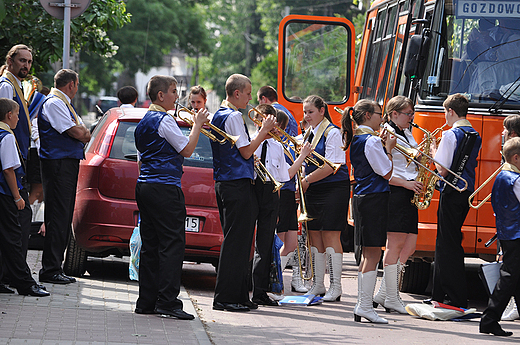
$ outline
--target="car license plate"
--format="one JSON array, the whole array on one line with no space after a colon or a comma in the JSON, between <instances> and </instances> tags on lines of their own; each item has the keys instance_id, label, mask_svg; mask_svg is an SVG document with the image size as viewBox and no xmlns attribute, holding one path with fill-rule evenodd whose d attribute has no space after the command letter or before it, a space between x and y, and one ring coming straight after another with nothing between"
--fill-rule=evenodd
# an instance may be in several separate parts
<instances>
[{"instance_id":1,"label":"car license plate","mask_svg":"<svg viewBox=\"0 0 520 345\"><path fill-rule=\"evenodd\" d=\"M199 218L195 217L186 217L185 222L185 231L188 232L199 232Z\"/></svg>"}]
</instances>

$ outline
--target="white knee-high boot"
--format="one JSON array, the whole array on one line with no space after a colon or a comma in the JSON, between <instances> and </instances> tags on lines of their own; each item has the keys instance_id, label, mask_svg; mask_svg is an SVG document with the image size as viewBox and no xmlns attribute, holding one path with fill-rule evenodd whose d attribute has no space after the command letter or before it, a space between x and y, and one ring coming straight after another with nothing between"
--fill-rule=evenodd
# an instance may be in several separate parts
<instances>
[{"instance_id":1,"label":"white knee-high boot","mask_svg":"<svg viewBox=\"0 0 520 345\"><path fill-rule=\"evenodd\" d=\"M360 322L362 316L369 321L375 323L387 324L388 322L386 319L379 317L375 310L373 308L373 296L375 288L377 277L377 271L372 271L364 273L358 272L358 302L354 309L354 319L356 322Z\"/></svg>"},{"instance_id":2,"label":"white knee-high boot","mask_svg":"<svg viewBox=\"0 0 520 345\"><path fill-rule=\"evenodd\" d=\"M399 295L398 283L399 279L398 272L398 264L384 266L384 277L386 288L386 297L383 306L388 313L392 310L402 314L408 314L402 301Z\"/></svg>"},{"instance_id":3,"label":"white knee-high boot","mask_svg":"<svg viewBox=\"0 0 520 345\"><path fill-rule=\"evenodd\" d=\"M386 272L384 269L383 273L383 277L378 291L374 297L373 300L373 306L375 309L379 305L383 306L386 298L386 287L385 278Z\"/></svg>"},{"instance_id":4,"label":"white knee-high boot","mask_svg":"<svg viewBox=\"0 0 520 345\"><path fill-rule=\"evenodd\" d=\"M313 284L311 288L308 292L308 294L318 295L322 296L326 293L326 289L324 285L325 263L325 253L319 253L317 247L311 247L311 253L313 265Z\"/></svg>"},{"instance_id":5,"label":"white knee-high boot","mask_svg":"<svg viewBox=\"0 0 520 345\"><path fill-rule=\"evenodd\" d=\"M342 253L336 253L332 247L327 247L326 250L327 263L328 263L330 279L330 285L328 290L323 299L323 301L331 302L335 301L339 301L342 293L341 277L342 271L342 261L343 257Z\"/></svg>"},{"instance_id":6,"label":"white knee-high boot","mask_svg":"<svg viewBox=\"0 0 520 345\"><path fill-rule=\"evenodd\" d=\"M511 298L507 306L502 315L501 320L504 321L513 321L520 318L517 306L514 297L511 297Z\"/></svg>"},{"instance_id":7,"label":"white knee-high boot","mask_svg":"<svg viewBox=\"0 0 520 345\"><path fill-rule=\"evenodd\" d=\"M298 292L303 293L308 292L308 288L305 287L303 280L300 273L300 262L298 258L296 256L295 260L295 264L293 264L292 269L293 270L291 284L291 290L294 292Z\"/></svg>"}]
</instances>

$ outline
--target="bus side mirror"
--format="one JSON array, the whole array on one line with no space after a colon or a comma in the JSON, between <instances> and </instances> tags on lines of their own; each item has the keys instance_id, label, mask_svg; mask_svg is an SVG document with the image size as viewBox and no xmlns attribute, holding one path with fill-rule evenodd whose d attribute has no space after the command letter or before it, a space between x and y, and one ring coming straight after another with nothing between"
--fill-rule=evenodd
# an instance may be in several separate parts
<instances>
[{"instance_id":1,"label":"bus side mirror","mask_svg":"<svg viewBox=\"0 0 520 345\"><path fill-rule=\"evenodd\" d=\"M426 65L426 60L429 50L430 37L423 35L413 35L410 39L407 48L405 56L404 69L404 75L412 79L419 79L424 73Z\"/></svg>"}]
</instances>

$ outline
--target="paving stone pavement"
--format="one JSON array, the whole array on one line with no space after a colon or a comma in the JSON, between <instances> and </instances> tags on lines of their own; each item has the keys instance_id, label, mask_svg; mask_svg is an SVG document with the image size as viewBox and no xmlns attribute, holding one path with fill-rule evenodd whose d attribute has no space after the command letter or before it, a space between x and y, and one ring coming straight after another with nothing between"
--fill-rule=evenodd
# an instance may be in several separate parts
<instances>
[{"instance_id":1,"label":"paving stone pavement","mask_svg":"<svg viewBox=\"0 0 520 345\"><path fill-rule=\"evenodd\" d=\"M357 296L357 273L352 254L344 254L342 277L343 294L340 302L329 303L311 307L263 307L247 313L237 313L214 311L212 306L215 271L210 264L185 263L183 270L183 279L186 289L182 289L180 297L183 301L185 310L197 316L193 322L161 318L155 315L140 315L133 313L138 293L138 283L127 280L127 259L107 258L102 260L89 258L89 272L76 283L67 285L45 284L52 296L40 298L0 294L0 344L86 345L153 344L205 344L224 345L237 343L260 344L403 344L491 344L518 343L520 339L520 322L502 322L503 328L516 333L510 338L500 338L478 334L478 320L459 322L428 321L407 315L387 314L380 308L378 313L389 320L389 325L375 325L367 322L357 323L353 321L353 310ZM40 267L41 251L30 250L28 257L28 262L35 278ZM424 296L401 294L405 303L419 303ZM290 291L290 270L285 270L284 277L286 292ZM470 301L479 311L483 311L484 303Z\"/></svg>"},{"instance_id":2,"label":"paving stone pavement","mask_svg":"<svg viewBox=\"0 0 520 345\"><path fill-rule=\"evenodd\" d=\"M112 345L125 344L211 344L199 318L189 321L162 318L155 315L138 315L133 312L138 294L138 283L119 277L111 279L109 274L99 274L94 278L88 275L78 279L77 283L65 285L44 284L52 296L40 298L15 294L0 294L0 344L54 344L65 345L108 344ZM41 251L30 250L27 260L34 278L37 280L37 273L41 266ZM197 315L185 290L182 289L180 297L184 303L184 310L192 314Z\"/></svg>"}]
</instances>

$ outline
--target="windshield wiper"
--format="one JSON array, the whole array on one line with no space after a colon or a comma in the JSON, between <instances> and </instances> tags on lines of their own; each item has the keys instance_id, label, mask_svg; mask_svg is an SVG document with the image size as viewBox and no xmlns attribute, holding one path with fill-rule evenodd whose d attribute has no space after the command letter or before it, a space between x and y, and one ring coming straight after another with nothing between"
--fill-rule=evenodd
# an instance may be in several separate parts
<instances>
[{"instance_id":1,"label":"windshield wiper","mask_svg":"<svg viewBox=\"0 0 520 345\"><path fill-rule=\"evenodd\" d=\"M520 75L509 87L494 104L490 107L488 111L491 113L497 113L498 111L504 104L516 91L520 86ZM508 95L505 98L504 95Z\"/></svg>"}]
</instances>

